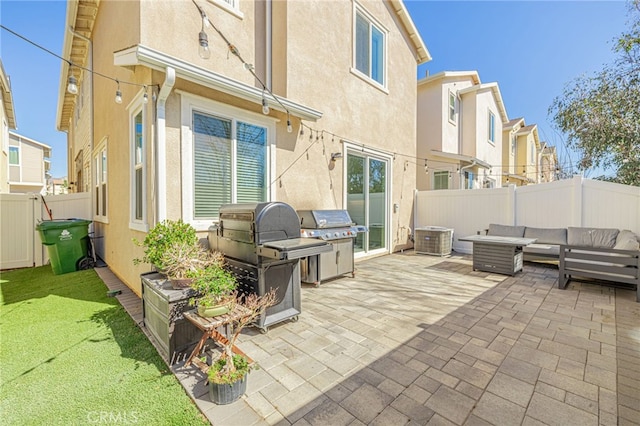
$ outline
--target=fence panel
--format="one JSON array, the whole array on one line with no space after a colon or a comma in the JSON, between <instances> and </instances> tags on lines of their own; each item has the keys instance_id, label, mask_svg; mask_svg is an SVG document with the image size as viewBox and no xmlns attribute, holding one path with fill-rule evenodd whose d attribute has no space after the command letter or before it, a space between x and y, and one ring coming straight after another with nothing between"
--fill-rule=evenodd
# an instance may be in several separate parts
<instances>
[{"instance_id":1,"label":"fence panel","mask_svg":"<svg viewBox=\"0 0 640 426\"><path fill-rule=\"evenodd\" d=\"M35 212L40 210L40 201L38 196L33 194L0 194L0 269L10 269L35 266L42 263L42 246L36 238L39 238L35 229ZM39 255L34 252L40 251Z\"/></svg>"},{"instance_id":2,"label":"fence panel","mask_svg":"<svg viewBox=\"0 0 640 426\"><path fill-rule=\"evenodd\" d=\"M474 234L479 230L485 229L491 223L552 228L561 228L576 226L628 229L640 235L640 188L630 186L591 180L577 176L572 179L528 186L491 189L423 191L416 192L415 200L414 227L429 226L442 226L454 229L454 240L453 247L457 252L471 253L471 243L461 242L457 238Z\"/></svg>"},{"instance_id":3,"label":"fence panel","mask_svg":"<svg viewBox=\"0 0 640 426\"><path fill-rule=\"evenodd\" d=\"M45 248L41 243L40 237L36 229L37 224L44 220L49 220L49 216L45 208L42 197L38 194L0 194L0 270L28 267L39 266L48 263L48 256ZM91 201L90 193L78 193L74 194L66 194L46 197L45 201L52 214L54 219L78 218L91 219Z\"/></svg>"}]
</instances>

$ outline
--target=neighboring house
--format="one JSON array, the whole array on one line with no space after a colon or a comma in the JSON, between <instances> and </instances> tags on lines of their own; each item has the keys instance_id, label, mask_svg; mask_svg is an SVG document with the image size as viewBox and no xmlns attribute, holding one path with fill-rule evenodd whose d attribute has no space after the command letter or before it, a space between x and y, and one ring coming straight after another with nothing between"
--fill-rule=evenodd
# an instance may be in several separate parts
<instances>
[{"instance_id":1,"label":"neighboring house","mask_svg":"<svg viewBox=\"0 0 640 426\"><path fill-rule=\"evenodd\" d=\"M47 195L51 195L68 194L69 192L69 187L68 182L66 177L61 178L53 178L49 179L47 187Z\"/></svg>"},{"instance_id":2,"label":"neighboring house","mask_svg":"<svg viewBox=\"0 0 640 426\"><path fill-rule=\"evenodd\" d=\"M444 71L418 80L418 93L417 148L418 166L416 178L418 190L488 188L501 187L502 161L502 124L508 121L506 112L497 83L481 83L477 71Z\"/></svg>"},{"instance_id":3,"label":"neighboring house","mask_svg":"<svg viewBox=\"0 0 640 426\"><path fill-rule=\"evenodd\" d=\"M540 151L539 170L539 174L541 179L541 183L554 181L559 179L560 166L558 160L556 147L552 146L547 146L546 142L542 142L542 150Z\"/></svg>"},{"instance_id":4,"label":"neighboring house","mask_svg":"<svg viewBox=\"0 0 640 426\"><path fill-rule=\"evenodd\" d=\"M139 293L141 273L149 270L148 265L134 266L131 260L142 254L131 238L143 239L147 230L160 220L181 218L194 225L202 237L217 218L220 204L247 201L283 201L298 209L349 209L352 219L375 230L358 240L356 256L368 256L411 247L410 231L416 167L404 158L414 158L416 150L416 66L431 58L402 1L396 0L289 1L195 0L213 27L207 28L199 10L191 0L157 2L80 0L68 3L66 32L62 55L78 66L62 63L58 111L58 129L68 132L70 176L76 191L92 191L93 205L98 252L120 278ZM76 95L64 91L72 75L78 87ZM82 68L94 69L102 75L86 73ZM117 90L122 104L113 101Z\"/></svg>"},{"instance_id":5,"label":"neighboring house","mask_svg":"<svg viewBox=\"0 0 640 426\"><path fill-rule=\"evenodd\" d=\"M0 61L0 111L1 123L0 144L1 148L0 165L0 193L9 193L9 131L16 128L16 119L14 109L10 80L4 69L1 59Z\"/></svg>"},{"instance_id":6,"label":"neighboring house","mask_svg":"<svg viewBox=\"0 0 640 426\"><path fill-rule=\"evenodd\" d=\"M50 167L51 147L35 140L18 134L14 132L9 132L9 193L33 193L46 194L48 180Z\"/></svg>"}]
</instances>

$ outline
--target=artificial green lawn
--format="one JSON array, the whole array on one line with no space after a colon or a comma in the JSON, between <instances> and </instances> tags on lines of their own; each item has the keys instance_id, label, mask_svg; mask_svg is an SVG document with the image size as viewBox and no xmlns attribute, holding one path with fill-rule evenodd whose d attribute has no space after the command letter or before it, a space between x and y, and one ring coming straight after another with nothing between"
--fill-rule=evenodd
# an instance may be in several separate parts
<instances>
[{"instance_id":1,"label":"artificial green lawn","mask_svg":"<svg viewBox=\"0 0 640 426\"><path fill-rule=\"evenodd\" d=\"M107 288L93 270L81 271L55 276L49 266L4 272L0 276L0 418L3 425L50 425L54 424L67 425L105 423L155 425L204 425L208 424L146 337L115 298L106 297Z\"/></svg>"}]
</instances>

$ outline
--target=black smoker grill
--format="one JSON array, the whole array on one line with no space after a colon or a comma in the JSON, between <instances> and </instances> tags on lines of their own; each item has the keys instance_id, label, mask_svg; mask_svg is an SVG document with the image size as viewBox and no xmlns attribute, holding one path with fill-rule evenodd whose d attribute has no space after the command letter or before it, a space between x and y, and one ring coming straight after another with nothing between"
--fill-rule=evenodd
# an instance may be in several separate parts
<instances>
[{"instance_id":1,"label":"black smoker grill","mask_svg":"<svg viewBox=\"0 0 640 426\"><path fill-rule=\"evenodd\" d=\"M354 225L347 210L299 210L298 214L301 221L301 235L305 238L319 239L330 243L331 251L309 256L302 260L302 281L306 283L312 283L319 287L321 281L349 273L354 276L354 244L358 233L367 232L367 227L359 225Z\"/></svg>"},{"instance_id":2,"label":"black smoker grill","mask_svg":"<svg viewBox=\"0 0 640 426\"><path fill-rule=\"evenodd\" d=\"M209 228L208 240L211 250L217 250L223 253L227 263L238 279L239 290L244 293L257 293L260 297L272 289L276 289L277 303L260 316L257 325L264 333L270 325L289 319L295 320L301 311L299 259L331 250L331 246L321 240L312 240L300 238L300 225L298 216L292 207L282 202L229 204L221 206L219 225Z\"/></svg>"}]
</instances>

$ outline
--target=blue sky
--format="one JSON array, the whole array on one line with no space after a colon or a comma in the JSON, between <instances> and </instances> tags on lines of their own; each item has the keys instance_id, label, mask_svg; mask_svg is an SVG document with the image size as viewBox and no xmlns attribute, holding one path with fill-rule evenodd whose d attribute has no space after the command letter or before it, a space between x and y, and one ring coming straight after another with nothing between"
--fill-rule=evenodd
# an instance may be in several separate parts
<instances>
[{"instance_id":1,"label":"blue sky","mask_svg":"<svg viewBox=\"0 0 640 426\"><path fill-rule=\"evenodd\" d=\"M483 82L498 82L510 118L524 117L528 124L538 124L541 140L558 147L560 159L568 166L569 157L578 158L564 149L561 135L554 132L547 111L554 98L561 94L565 84L581 74L594 72L613 61L612 40L626 28L627 12L626 3L621 1L594 2L586 1L563 2L545 1L528 2L518 1L484 2L407 0L406 5L433 58L430 62L417 68L417 78L423 78L427 69L432 74L445 70L477 70ZM19 133L53 147L52 176L59 177L66 176L66 134L56 131L56 114L60 67L60 60L2 30L0 34L0 51L4 67L11 80ZM0 20L3 25L54 52L61 55L64 32L66 3L58 0L46 1L0 0Z\"/></svg>"}]
</instances>

